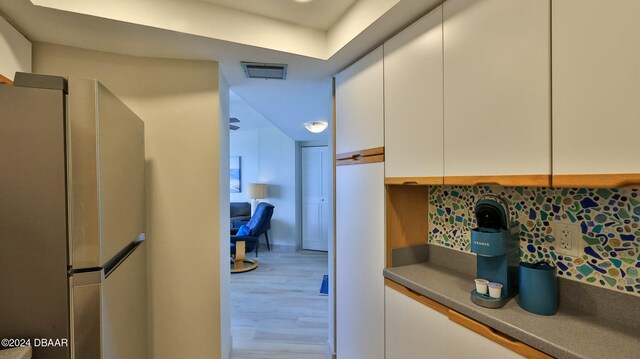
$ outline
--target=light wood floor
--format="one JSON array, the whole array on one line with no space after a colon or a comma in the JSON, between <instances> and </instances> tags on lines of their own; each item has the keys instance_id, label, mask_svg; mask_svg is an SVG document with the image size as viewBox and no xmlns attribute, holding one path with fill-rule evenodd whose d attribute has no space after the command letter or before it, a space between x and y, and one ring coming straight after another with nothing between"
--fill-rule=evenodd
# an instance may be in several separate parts
<instances>
[{"instance_id":1,"label":"light wood floor","mask_svg":"<svg viewBox=\"0 0 640 359\"><path fill-rule=\"evenodd\" d=\"M328 325L328 297L318 295L323 276L327 271L327 253L314 251L284 252L266 251L261 248L258 259L260 263L259 267L251 272L231 274L231 298L232 302L231 325L233 340L233 350L232 359L326 359L326 349ZM255 258L254 253L249 253L248 258Z\"/></svg>"}]
</instances>

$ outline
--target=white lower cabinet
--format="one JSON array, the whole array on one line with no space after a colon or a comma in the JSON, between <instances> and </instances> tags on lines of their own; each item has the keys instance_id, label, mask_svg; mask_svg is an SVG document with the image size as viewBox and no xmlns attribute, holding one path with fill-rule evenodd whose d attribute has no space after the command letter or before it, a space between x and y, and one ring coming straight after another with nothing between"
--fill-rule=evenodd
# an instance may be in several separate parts
<instances>
[{"instance_id":1,"label":"white lower cabinet","mask_svg":"<svg viewBox=\"0 0 640 359\"><path fill-rule=\"evenodd\" d=\"M421 359L428 358L465 359L469 358L490 359L524 358L518 354L468 329L453 322L445 315L389 287L385 287L385 359Z\"/></svg>"},{"instance_id":2,"label":"white lower cabinet","mask_svg":"<svg viewBox=\"0 0 640 359\"><path fill-rule=\"evenodd\" d=\"M385 359L448 358L447 346L444 344L447 340L447 334L445 330L450 324L448 317L420 303L389 287L385 287Z\"/></svg>"},{"instance_id":3,"label":"white lower cabinet","mask_svg":"<svg viewBox=\"0 0 640 359\"><path fill-rule=\"evenodd\" d=\"M448 343L449 351L446 358L456 359L460 358L497 359L524 358L522 356L462 326L450 321L447 329L448 337Z\"/></svg>"}]
</instances>

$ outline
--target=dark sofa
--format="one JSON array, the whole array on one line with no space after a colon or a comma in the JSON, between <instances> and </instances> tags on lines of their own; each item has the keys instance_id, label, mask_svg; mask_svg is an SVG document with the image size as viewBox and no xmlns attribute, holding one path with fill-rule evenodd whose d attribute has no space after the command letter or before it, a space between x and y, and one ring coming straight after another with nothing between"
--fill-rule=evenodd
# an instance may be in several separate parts
<instances>
[{"instance_id":1,"label":"dark sofa","mask_svg":"<svg viewBox=\"0 0 640 359\"><path fill-rule=\"evenodd\" d=\"M240 227L243 223L238 222L245 222L251 220L251 204L248 202L230 202L230 223L232 228L236 228Z\"/></svg>"}]
</instances>

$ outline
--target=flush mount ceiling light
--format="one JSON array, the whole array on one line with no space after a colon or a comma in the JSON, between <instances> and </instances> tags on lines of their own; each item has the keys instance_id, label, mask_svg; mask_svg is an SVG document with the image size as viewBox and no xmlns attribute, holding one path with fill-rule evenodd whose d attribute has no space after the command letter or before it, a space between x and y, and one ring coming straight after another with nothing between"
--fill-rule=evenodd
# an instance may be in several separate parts
<instances>
[{"instance_id":1,"label":"flush mount ceiling light","mask_svg":"<svg viewBox=\"0 0 640 359\"><path fill-rule=\"evenodd\" d=\"M324 131L327 128L328 124L326 121L312 121L304 123L305 128L309 131L313 133L320 133Z\"/></svg>"}]
</instances>

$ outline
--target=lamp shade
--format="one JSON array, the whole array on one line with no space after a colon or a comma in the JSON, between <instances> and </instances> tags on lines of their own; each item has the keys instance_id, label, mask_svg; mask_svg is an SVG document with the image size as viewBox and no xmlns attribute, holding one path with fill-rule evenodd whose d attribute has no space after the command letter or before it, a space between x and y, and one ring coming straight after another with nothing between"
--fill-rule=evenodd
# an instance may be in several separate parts
<instances>
[{"instance_id":1,"label":"lamp shade","mask_svg":"<svg viewBox=\"0 0 640 359\"><path fill-rule=\"evenodd\" d=\"M248 186L248 197L252 199L261 199L266 197L266 184L256 183L250 183Z\"/></svg>"}]
</instances>

